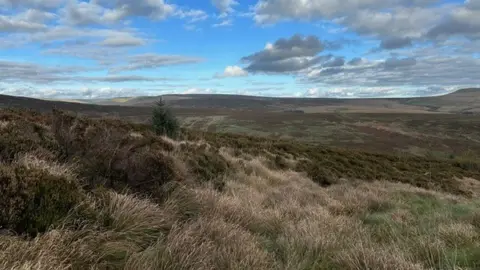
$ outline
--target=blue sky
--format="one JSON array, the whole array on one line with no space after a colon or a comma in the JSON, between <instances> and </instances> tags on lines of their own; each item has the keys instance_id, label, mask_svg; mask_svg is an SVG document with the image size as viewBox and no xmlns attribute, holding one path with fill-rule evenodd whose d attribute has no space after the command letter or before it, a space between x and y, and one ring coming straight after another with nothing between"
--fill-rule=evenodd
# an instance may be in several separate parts
<instances>
[{"instance_id":1,"label":"blue sky","mask_svg":"<svg viewBox=\"0 0 480 270\"><path fill-rule=\"evenodd\" d=\"M0 94L62 99L79 98L109 98L123 96L158 95L173 93L205 93L303 97L386 97L440 95L464 87L476 87L480 85L480 0L347 0L343 1L331 0L197 0L0 0Z\"/></svg>"}]
</instances>

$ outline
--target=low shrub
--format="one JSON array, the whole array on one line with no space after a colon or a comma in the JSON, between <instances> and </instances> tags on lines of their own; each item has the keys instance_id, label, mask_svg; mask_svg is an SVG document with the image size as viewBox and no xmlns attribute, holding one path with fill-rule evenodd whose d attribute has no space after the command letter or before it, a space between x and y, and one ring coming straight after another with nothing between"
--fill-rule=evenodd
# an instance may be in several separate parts
<instances>
[{"instance_id":1,"label":"low shrub","mask_svg":"<svg viewBox=\"0 0 480 270\"><path fill-rule=\"evenodd\" d=\"M202 182L210 181L214 181L216 185L223 186L223 184L218 181L228 172L231 167L227 160L219 154L217 149L204 150L198 149L190 149L187 156L186 154L187 165L192 175L197 179Z\"/></svg>"},{"instance_id":2,"label":"low shrub","mask_svg":"<svg viewBox=\"0 0 480 270\"><path fill-rule=\"evenodd\" d=\"M143 193L156 197L162 197L162 185L171 181L181 181L184 177L181 170L177 169L174 160L166 153L173 150L172 145L167 143L161 138L148 133L137 138L131 136L129 127L113 121L95 120L71 116L62 112L55 112L53 129L55 136L62 147L64 155L68 161L80 163L78 174L88 183L87 188L92 189L101 186L119 191L128 189L134 192Z\"/></svg>"},{"instance_id":3,"label":"low shrub","mask_svg":"<svg viewBox=\"0 0 480 270\"><path fill-rule=\"evenodd\" d=\"M80 188L77 183L60 176L52 175L45 171L36 169L27 169L23 166L13 164L0 166L0 227L4 229L12 230L20 234L27 234L33 236L39 233L43 233L52 225L66 216L70 209L80 201L82 197L82 193Z\"/></svg>"}]
</instances>

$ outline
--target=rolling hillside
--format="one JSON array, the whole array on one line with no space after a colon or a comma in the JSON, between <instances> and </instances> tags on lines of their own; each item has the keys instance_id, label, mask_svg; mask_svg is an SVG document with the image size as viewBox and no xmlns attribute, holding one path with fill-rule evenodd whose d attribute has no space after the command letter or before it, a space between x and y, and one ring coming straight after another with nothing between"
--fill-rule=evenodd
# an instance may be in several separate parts
<instances>
[{"instance_id":1,"label":"rolling hillside","mask_svg":"<svg viewBox=\"0 0 480 270\"><path fill-rule=\"evenodd\" d=\"M166 95L162 97L172 106L177 108L216 109L257 110L279 111L295 109L303 110L308 113L323 112L373 112L382 113L386 112L419 113L430 113L434 112L449 113L480 112L480 89L464 89L442 96L430 97L408 98L385 98L351 99L315 98L281 98L229 95ZM158 97L134 97L130 98L122 98L119 103L117 99L95 101L96 104L103 105L146 106L152 105Z\"/></svg>"},{"instance_id":2,"label":"rolling hillside","mask_svg":"<svg viewBox=\"0 0 480 270\"><path fill-rule=\"evenodd\" d=\"M164 97L182 123L184 127L196 130L279 138L377 152L401 152L423 156L432 154L442 158L461 155L469 152L480 153L480 114L476 113L480 105L480 89L466 89L444 96L434 97L399 99L299 99L222 95L169 95ZM149 122L151 114L151 106L156 97L121 98L110 101L109 105L104 105L70 102L50 101L0 95L0 107L30 108L42 112L50 112L52 108L66 110L93 117L114 117L141 123Z\"/></svg>"},{"instance_id":3,"label":"rolling hillside","mask_svg":"<svg viewBox=\"0 0 480 270\"><path fill-rule=\"evenodd\" d=\"M443 96L411 98L380 98L358 99L310 98L282 98L230 95L163 95L164 100L171 106L178 109L205 109L228 110L252 110L257 111L280 112L287 110L301 110L307 113L338 112L395 113L480 113L480 89L463 89ZM104 100L80 100L73 102L46 100L0 95L0 106L25 107L41 110L55 106L61 109L67 109L75 111L92 112L107 114L114 112L121 116L142 115L145 111L142 107L151 107L159 97L127 97Z\"/></svg>"}]
</instances>

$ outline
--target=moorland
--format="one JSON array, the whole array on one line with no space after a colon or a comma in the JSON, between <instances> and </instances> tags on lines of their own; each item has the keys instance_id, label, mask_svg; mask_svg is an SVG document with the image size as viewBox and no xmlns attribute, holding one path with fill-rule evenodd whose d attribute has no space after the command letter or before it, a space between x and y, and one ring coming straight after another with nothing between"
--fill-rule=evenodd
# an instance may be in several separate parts
<instances>
[{"instance_id":1,"label":"moorland","mask_svg":"<svg viewBox=\"0 0 480 270\"><path fill-rule=\"evenodd\" d=\"M174 138L154 134L149 122L155 98L147 97L109 100L60 102L16 97L0 96L0 210L0 269L478 269L480 265L480 118L478 114L480 90L466 89L444 96L426 98L345 100L329 99L288 99L230 96L165 96L165 100L182 124L181 134Z\"/></svg>"}]
</instances>

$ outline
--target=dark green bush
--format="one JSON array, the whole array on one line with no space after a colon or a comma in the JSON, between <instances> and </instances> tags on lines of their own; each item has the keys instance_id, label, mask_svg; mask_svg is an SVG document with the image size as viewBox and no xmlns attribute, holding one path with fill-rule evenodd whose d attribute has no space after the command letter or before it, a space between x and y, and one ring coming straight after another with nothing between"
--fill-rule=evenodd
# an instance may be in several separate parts
<instances>
[{"instance_id":1,"label":"dark green bush","mask_svg":"<svg viewBox=\"0 0 480 270\"><path fill-rule=\"evenodd\" d=\"M174 138L178 136L180 131L180 125L178 121L172 113L171 111L166 105L162 99L156 102L152 115L152 125L154 132L158 135L165 135L169 137Z\"/></svg>"},{"instance_id":2,"label":"dark green bush","mask_svg":"<svg viewBox=\"0 0 480 270\"><path fill-rule=\"evenodd\" d=\"M1 165L0 170L0 228L12 230L20 234L24 233L34 236L38 233L44 232L53 224L65 217L70 210L81 200L82 196L81 190L77 183L69 180L63 177L52 175L45 171L34 169L28 169L22 166L16 165Z\"/></svg>"}]
</instances>

